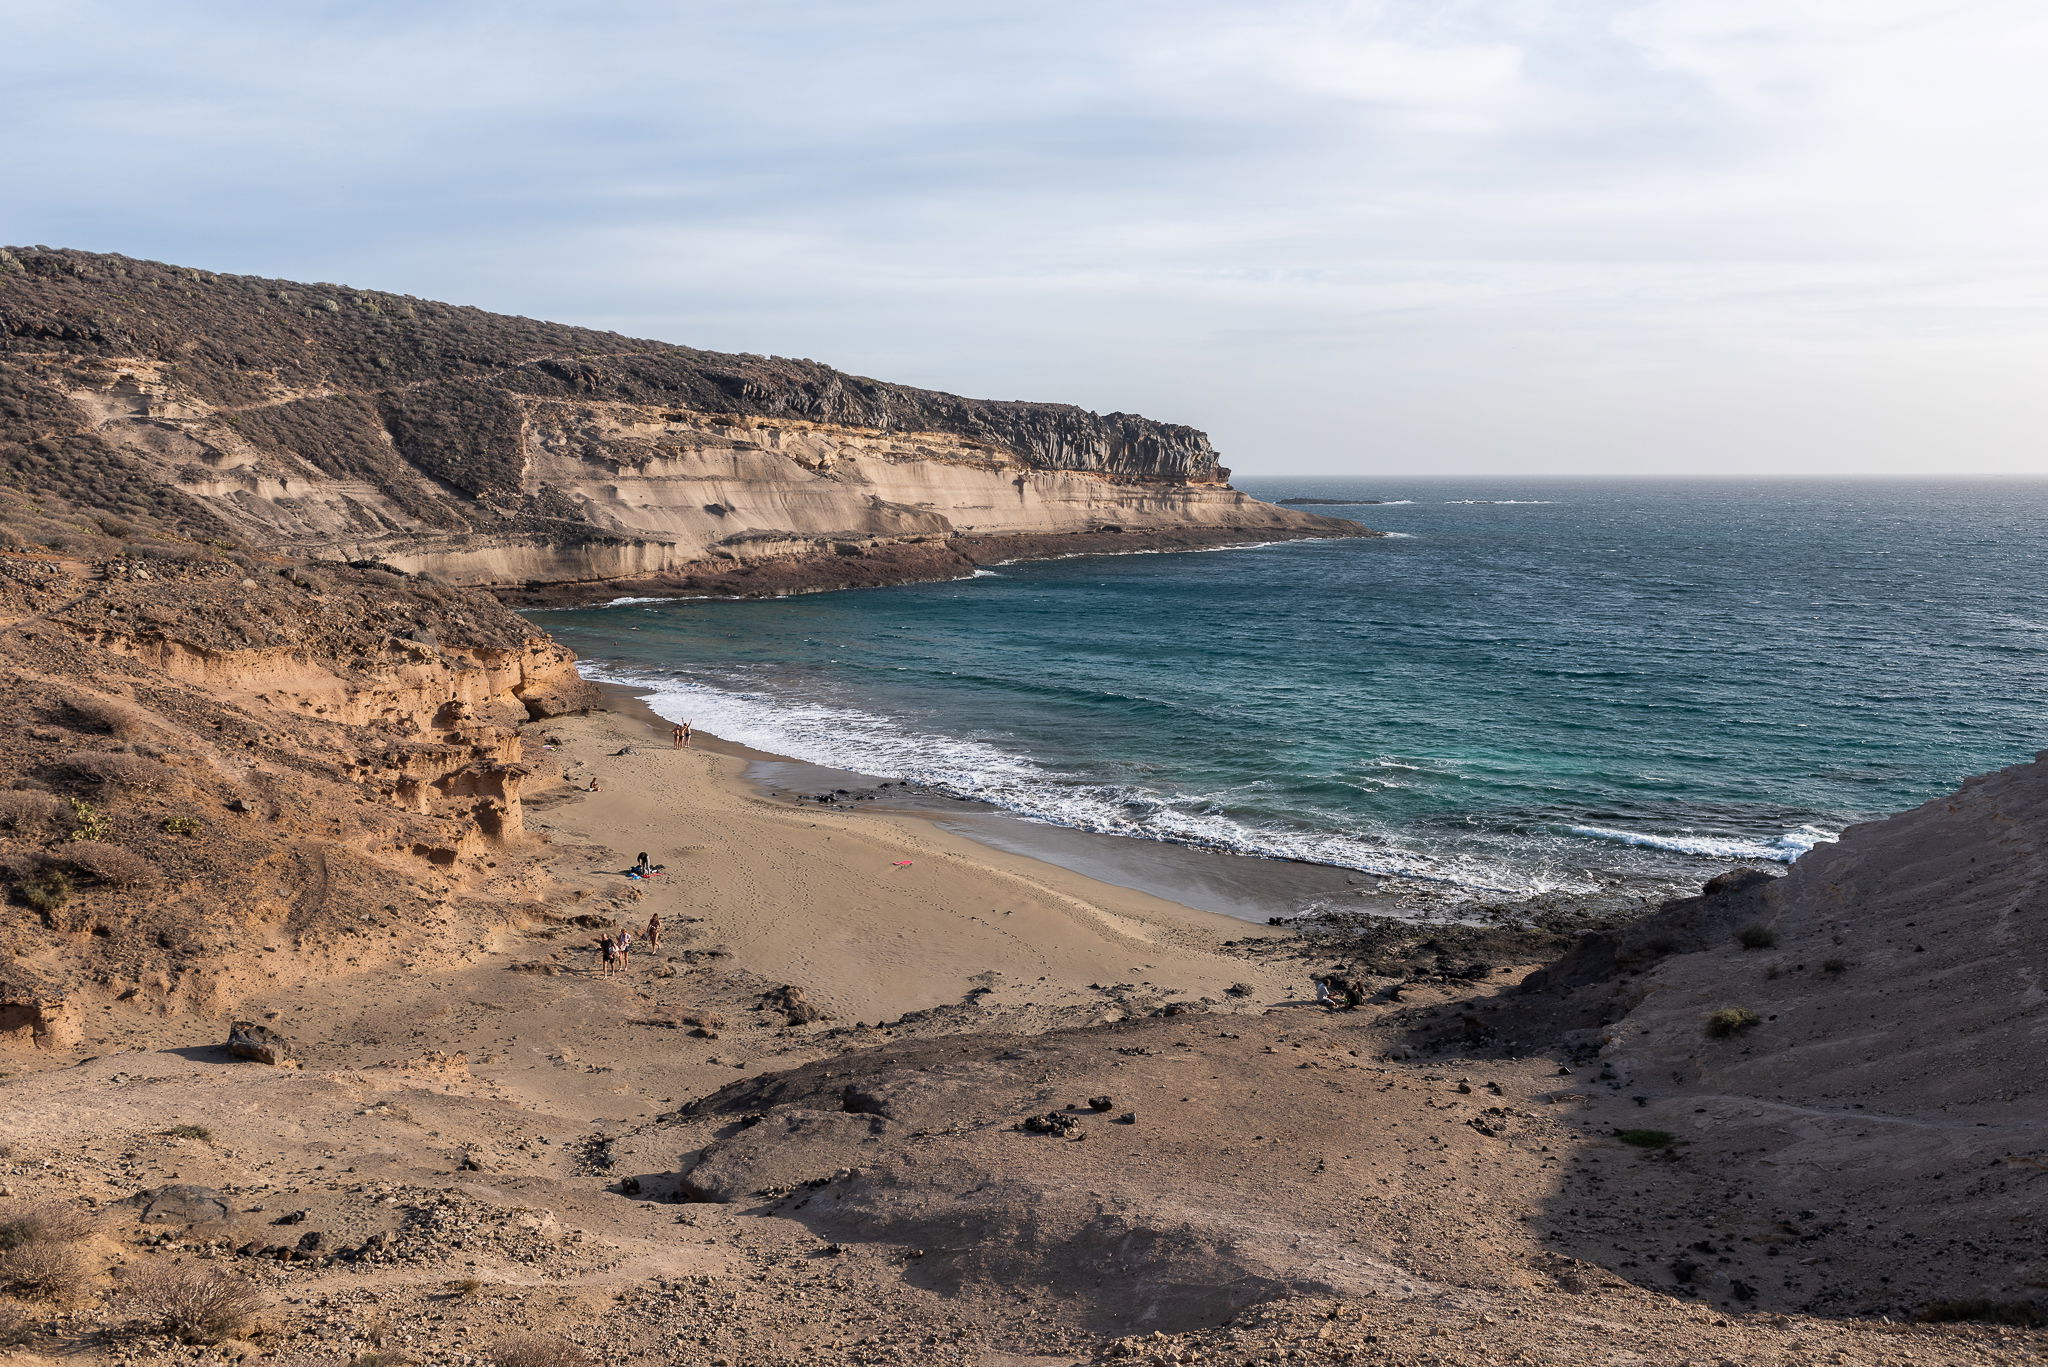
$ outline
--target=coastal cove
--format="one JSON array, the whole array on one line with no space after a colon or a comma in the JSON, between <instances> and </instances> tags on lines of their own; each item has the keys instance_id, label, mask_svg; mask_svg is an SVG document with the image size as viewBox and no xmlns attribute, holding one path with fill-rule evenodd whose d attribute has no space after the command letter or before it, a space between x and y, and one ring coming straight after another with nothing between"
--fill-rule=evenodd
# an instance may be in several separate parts
<instances>
[{"instance_id":1,"label":"coastal cove","mask_svg":"<svg viewBox=\"0 0 2048 1367\"><path fill-rule=\"evenodd\" d=\"M533 614L599 677L631 686L660 710L768 753L922 786L1026 818L961 813L991 841L1256 920L1349 896L1370 873L1403 890L1498 897L1684 887L1736 862L1779 866L1848 825L1920 801L1973 771L2022 757L2048 739L2030 685L2048 656L2048 597L2024 571L2048 491L2034 484L1325 481L1261 482L1265 498L1355 495L1383 539L1017 563L966 580L764 602L631 602L596 610ZM1130 853L1081 834L1120 835L1265 857L1248 896L1225 860ZM1844 650L1860 658L1855 672L1822 667Z\"/></svg>"}]
</instances>

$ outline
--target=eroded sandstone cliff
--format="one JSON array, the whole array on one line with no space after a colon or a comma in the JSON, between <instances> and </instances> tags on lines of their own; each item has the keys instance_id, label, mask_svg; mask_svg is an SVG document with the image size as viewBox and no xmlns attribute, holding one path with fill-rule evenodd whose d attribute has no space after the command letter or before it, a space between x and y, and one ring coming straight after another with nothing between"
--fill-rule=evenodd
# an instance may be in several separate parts
<instances>
[{"instance_id":1,"label":"eroded sandstone cliff","mask_svg":"<svg viewBox=\"0 0 2048 1367\"><path fill-rule=\"evenodd\" d=\"M586 691L567 652L490 599L470 591L405 584L385 574L234 560L193 550L187 556L0 554L0 871L11 901L0 921L0 1049L58 1047L81 1039L82 1012L119 1001L160 1010L219 1010L258 983L337 976L450 947L534 896L513 877L523 855L521 723L583 705Z\"/></svg>"},{"instance_id":2,"label":"eroded sandstone cliff","mask_svg":"<svg viewBox=\"0 0 2048 1367\"><path fill-rule=\"evenodd\" d=\"M1052 404L980 401L851 376L812 361L714 353L385 294L209 273L103 255L36 248L0 251L0 466L26 488L53 485L74 498L304 556L383 564L456 582L530 588L627 580L709 591L766 591L960 575L980 560L1072 550L1213 545L1241 539L1370 535L1356 524L1265 504L1233 489L1205 435L1188 427Z\"/></svg>"}]
</instances>

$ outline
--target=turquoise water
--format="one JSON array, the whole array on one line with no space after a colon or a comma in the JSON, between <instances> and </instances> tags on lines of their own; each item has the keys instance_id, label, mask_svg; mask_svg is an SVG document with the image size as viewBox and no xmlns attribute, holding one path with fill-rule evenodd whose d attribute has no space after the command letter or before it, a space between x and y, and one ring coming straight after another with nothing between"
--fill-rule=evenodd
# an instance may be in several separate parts
<instances>
[{"instance_id":1,"label":"turquoise water","mask_svg":"<svg viewBox=\"0 0 2048 1367\"><path fill-rule=\"evenodd\" d=\"M643 683L663 713L774 752L938 787L1063 825L1512 891L1593 887L1616 875L1688 881L1735 861L1788 861L1844 827L1936 796L1966 774L2024 759L2048 743L2048 579L2041 569L2048 484L1271 479L1245 482L1260 497L1338 496L1402 501L1322 510L1400 535L1383 540L1300 542L1217 552L1090 557L1007 566L964 581L743 603L644 603L535 615L605 676Z\"/></svg>"}]
</instances>

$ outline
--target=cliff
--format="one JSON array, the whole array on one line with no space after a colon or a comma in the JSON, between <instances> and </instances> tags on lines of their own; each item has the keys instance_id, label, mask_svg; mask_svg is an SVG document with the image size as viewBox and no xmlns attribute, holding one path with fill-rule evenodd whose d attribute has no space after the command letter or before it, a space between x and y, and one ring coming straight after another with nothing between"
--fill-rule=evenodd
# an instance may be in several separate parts
<instances>
[{"instance_id":1,"label":"cliff","mask_svg":"<svg viewBox=\"0 0 2048 1367\"><path fill-rule=\"evenodd\" d=\"M758 591L955 576L981 560L1085 550L1212 545L1245 539L1371 535L1356 524L1265 504L1234 490L1204 434L1186 427L1052 404L974 400L847 375L813 361L714 353L388 294L210 273L92 253L37 248L0 251L0 476L115 512L153 515L189 531L321 559L377 563L458 583L529 588L632 580L696 591Z\"/></svg>"},{"instance_id":2,"label":"cliff","mask_svg":"<svg viewBox=\"0 0 2048 1367\"><path fill-rule=\"evenodd\" d=\"M520 790L529 769L518 725L587 702L570 654L486 595L406 583L376 571L316 569L147 544L118 555L83 521L71 529L89 555L0 554L0 686L0 875L11 896L0 921L0 1051L78 1043L85 1010L118 1002L153 1011L218 1011L259 985L312 977L346 979L399 958L457 952L531 903L542 885L517 875L528 859ZM0 522L23 523L21 508L0 499Z\"/></svg>"}]
</instances>

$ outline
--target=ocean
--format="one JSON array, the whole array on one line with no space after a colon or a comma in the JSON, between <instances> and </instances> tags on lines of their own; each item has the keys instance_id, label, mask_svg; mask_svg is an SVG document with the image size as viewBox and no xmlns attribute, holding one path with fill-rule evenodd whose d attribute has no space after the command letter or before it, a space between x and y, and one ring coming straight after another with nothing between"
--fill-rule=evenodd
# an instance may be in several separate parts
<instances>
[{"instance_id":1,"label":"ocean","mask_svg":"<svg viewBox=\"0 0 2048 1367\"><path fill-rule=\"evenodd\" d=\"M1293 542L1205 552L1091 556L1002 566L959 581L741 602L623 600L601 608L533 613L600 677L644 687L657 711L760 749L980 800L1035 822L1376 873L1485 896L1690 884L1734 863L1786 864L1851 824L1911 806L2048 745L2048 483L1296 478L1241 481L1257 497L1379 500L1314 509L1391 533L1386 539Z\"/></svg>"}]
</instances>

